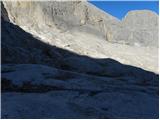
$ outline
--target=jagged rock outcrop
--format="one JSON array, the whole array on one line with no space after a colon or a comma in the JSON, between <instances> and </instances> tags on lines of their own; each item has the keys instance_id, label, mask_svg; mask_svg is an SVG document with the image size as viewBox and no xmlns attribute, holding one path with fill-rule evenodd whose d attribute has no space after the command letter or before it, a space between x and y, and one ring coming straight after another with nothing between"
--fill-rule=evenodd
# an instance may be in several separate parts
<instances>
[{"instance_id":1,"label":"jagged rock outcrop","mask_svg":"<svg viewBox=\"0 0 160 120\"><path fill-rule=\"evenodd\" d=\"M127 44L135 45L140 46L153 46L158 47L158 28L158 15L155 13L151 11L147 10L135 10L128 12L128 13L124 18L121 23L122 29L118 29L117 35L115 39L115 43L117 41L123 41Z\"/></svg>"}]
</instances>

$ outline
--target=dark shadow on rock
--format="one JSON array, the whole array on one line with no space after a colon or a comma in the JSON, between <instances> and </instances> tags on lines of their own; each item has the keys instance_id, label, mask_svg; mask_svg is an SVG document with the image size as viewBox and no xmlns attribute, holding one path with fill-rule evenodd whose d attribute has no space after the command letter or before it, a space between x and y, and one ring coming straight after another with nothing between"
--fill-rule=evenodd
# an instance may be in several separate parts
<instances>
[{"instance_id":1,"label":"dark shadow on rock","mask_svg":"<svg viewBox=\"0 0 160 120\"><path fill-rule=\"evenodd\" d=\"M67 70L82 73L89 74L97 76L113 77L117 77L126 76L133 77L139 79L145 83L146 84L150 84L147 82L155 80L154 81L154 85L158 86L158 75L152 72L150 72L140 68L128 65L121 64L121 63L115 60L109 58L103 59L99 59L91 58L87 56L79 55L70 51L59 48L55 46L52 46L37 39L30 34L26 32L18 26L6 21L5 21L2 16L1 26L2 26L1 30L2 56L2 64L6 64L10 63L17 64L41 64L50 66L55 67L59 69ZM54 37L53 40L54 42Z\"/></svg>"}]
</instances>

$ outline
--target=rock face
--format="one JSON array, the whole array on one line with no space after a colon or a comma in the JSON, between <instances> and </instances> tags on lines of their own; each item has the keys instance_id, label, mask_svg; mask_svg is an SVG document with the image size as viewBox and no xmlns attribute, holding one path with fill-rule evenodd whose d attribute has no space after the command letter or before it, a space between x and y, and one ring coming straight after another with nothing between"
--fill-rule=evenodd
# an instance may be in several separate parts
<instances>
[{"instance_id":1,"label":"rock face","mask_svg":"<svg viewBox=\"0 0 160 120\"><path fill-rule=\"evenodd\" d=\"M110 23L107 25L115 24L117 23L116 19L109 15L108 16L104 15L101 11L97 11L97 9L91 6L86 2L22 2L16 1L18 2L4 2L6 8L7 8L11 21L20 26L34 27L41 30L47 27L52 27L50 28L56 29L56 28L62 31L63 32L74 29L80 30L77 28L83 26L82 28L89 30L95 34L100 34L100 36L105 36L106 30L105 26L106 27L105 23Z\"/></svg>"},{"instance_id":2,"label":"rock face","mask_svg":"<svg viewBox=\"0 0 160 120\"><path fill-rule=\"evenodd\" d=\"M103 12L96 8L88 2L80 2L82 1L77 2L73 1L74 2L55 2L57 1L49 2L32 2L30 1L26 2L22 2L19 1L15 2L3 2L8 12L10 20L14 23L20 26L24 26L28 28L33 29L36 31L40 31L49 29L49 28L53 29L57 29L63 32L69 31L72 32L76 30L79 31L86 32L86 31L92 34L111 42L121 43L125 44L143 46L158 46L158 16L156 13L146 10L133 11L128 13L125 18L121 21L115 18L108 14Z\"/></svg>"},{"instance_id":3,"label":"rock face","mask_svg":"<svg viewBox=\"0 0 160 120\"><path fill-rule=\"evenodd\" d=\"M26 2L18 1L13 2L9 1L3 1L1 5L1 19L2 67L1 71L2 75L2 118L90 118L158 118L159 83L158 66L158 15L150 11L132 11L128 13L124 19L120 21L108 14L103 12L87 2L76 1L78 2L58 2L54 1L44 2L38 2L30 1Z\"/></svg>"},{"instance_id":4,"label":"rock face","mask_svg":"<svg viewBox=\"0 0 160 120\"><path fill-rule=\"evenodd\" d=\"M74 52L78 54L85 55L92 57L101 58L112 58L119 61L123 63L132 65L156 72L158 71L158 48L157 50L158 42L158 15L150 11L132 11L121 21L115 18L108 14L101 11L94 6L87 2L58 2L54 1L50 2L36 2L30 1L26 2L22 1L10 2L5 1L3 4L7 11L10 21L15 24L19 26L36 37L41 41L50 45L57 46L64 49ZM35 63L43 63L38 61L43 60L40 50L32 50L33 57L38 57L34 59ZM18 41L15 39L13 43L18 45ZM110 43L121 43L120 45ZM29 49L33 49L33 47L28 47ZM14 49L11 44L10 48ZM15 60L8 59L13 62ZM26 40L24 40L24 46ZM27 46L33 46L32 44ZM134 52L136 48L137 52ZM32 58L31 56L26 58ZM22 42L21 37L20 40ZM18 59L22 59L21 57ZM139 16L141 17L134 17Z\"/></svg>"},{"instance_id":5,"label":"rock face","mask_svg":"<svg viewBox=\"0 0 160 120\"><path fill-rule=\"evenodd\" d=\"M129 75L129 80L127 76L115 77L100 77L76 73L53 68L41 65L25 64L18 64L20 65L12 64L7 64L2 66L2 118L67 118L128 118L158 118L158 76L156 76L152 73L149 73L151 78L145 81L136 80L134 75ZM148 73L144 72L144 76L148 77Z\"/></svg>"},{"instance_id":6,"label":"rock face","mask_svg":"<svg viewBox=\"0 0 160 120\"><path fill-rule=\"evenodd\" d=\"M128 44L134 44L148 46L154 46L158 47L158 29L158 15L156 13L146 10L137 11L139 10L135 11L132 11L128 13L122 21L122 25L125 26L126 26L126 31L125 33L129 35L127 39ZM121 39L120 37L119 39Z\"/></svg>"}]
</instances>

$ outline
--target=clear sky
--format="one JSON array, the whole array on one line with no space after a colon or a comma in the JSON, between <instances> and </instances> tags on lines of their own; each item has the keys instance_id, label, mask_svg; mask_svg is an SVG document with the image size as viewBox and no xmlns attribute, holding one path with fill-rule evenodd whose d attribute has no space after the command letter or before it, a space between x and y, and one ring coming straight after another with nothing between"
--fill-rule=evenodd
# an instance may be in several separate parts
<instances>
[{"instance_id":1,"label":"clear sky","mask_svg":"<svg viewBox=\"0 0 160 120\"><path fill-rule=\"evenodd\" d=\"M113 16L117 17L118 19L122 19L126 14L128 11L133 10L141 10L146 9L154 11L158 14L159 14L159 6L158 8L159 4L158 1L146 1L142 0L144 1L88 1L93 4L104 11L105 11L112 15Z\"/></svg>"}]
</instances>

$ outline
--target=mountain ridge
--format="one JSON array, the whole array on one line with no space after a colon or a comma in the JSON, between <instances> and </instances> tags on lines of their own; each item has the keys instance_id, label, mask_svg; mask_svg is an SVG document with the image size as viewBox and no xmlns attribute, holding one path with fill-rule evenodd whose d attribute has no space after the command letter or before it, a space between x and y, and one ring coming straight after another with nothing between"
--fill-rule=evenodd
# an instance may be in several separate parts
<instances>
[{"instance_id":1,"label":"mountain ridge","mask_svg":"<svg viewBox=\"0 0 160 120\"><path fill-rule=\"evenodd\" d=\"M38 23L38 27L43 27L43 29L46 25L54 27L57 27L57 29L61 29L63 32L70 29L74 28L74 30L79 26L84 29L89 29L84 26L86 25L89 27L94 27L87 31L92 31L96 30L97 32L97 36L98 36L110 42L124 43L125 44L134 45L138 44L141 46L154 46L158 47L157 44L158 40L157 38L158 30L158 26L154 26L154 31L149 29L150 28L146 25L152 23L157 25L158 17L157 15L148 16L153 17L151 16L155 17L156 21L152 21L143 23L144 24L146 24L144 34L148 34L148 39L146 40L145 41L145 36L139 36L140 31L136 36L132 31L128 31L127 25L128 26L130 26L130 24L124 25L123 24L125 20L121 21L105 12L104 12L90 3L86 2L77 2L73 1L75 2L70 2L68 5L68 2L64 2L64 5L61 4L61 2L50 2L54 5L53 6L51 4L49 8L45 7L45 5L41 5L42 2L39 3L39 5L34 6L35 8L32 7L32 3L31 1L30 6L31 12L33 8L33 10L30 14L23 8L20 7L20 4L25 4L25 2L19 2L14 4L16 8L14 11L13 9L12 11L8 10L10 18L11 19L13 23L18 24L21 26L26 26L26 28L30 24L25 20L27 20L34 24L37 22ZM20 11L18 10L25 12L29 15L39 18L38 21L33 20L24 16L20 14L18 15L17 22L13 22L14 18L15 17L16 17L16 10ZM58 13L53 13L53 14L58 17L53 17L51 8L54 6L56 11L61 11ZM71 10L71 14L67 13L64 12L62 16L61 12L67 8L68 10L73 9ZM121 36L121 31L125 31L127 35ZM42 16L48 21L45 23L41 21L46 21L40 16ZM140 27L136 26L138 27L134 27L134 29L138 31ZM128 21L133 21L131 17L131 19L127 17L129 15L125 16L130 20ZM148 11L144 11L140 13L147 13L148 15ZM8 6L12 7L12 3L9 3ZM140 40L138 39L144 39L143 41L139 42ZM135 21L139 21L140 20L134 17L134 18L138 20ZM38 16L33 15L37 13ZM72 16L74 20L68 18L72 18ZM22 24L21 20L24 20ZM24 22L26 22L26 25L24 25ZM133 13L133 12L134 11L130 12L128 13ZM7 2L5 6L7 7ZM134 12L135 15L137 13L135 12ZM152 42L150 39L153 39ZM45 25L41 26L41 24ZM47 3L46 6L48 5ZM137 24L133 25L134 26ZM77 30L79 29L78 27Z\"/></svg>"}]
</instances>

